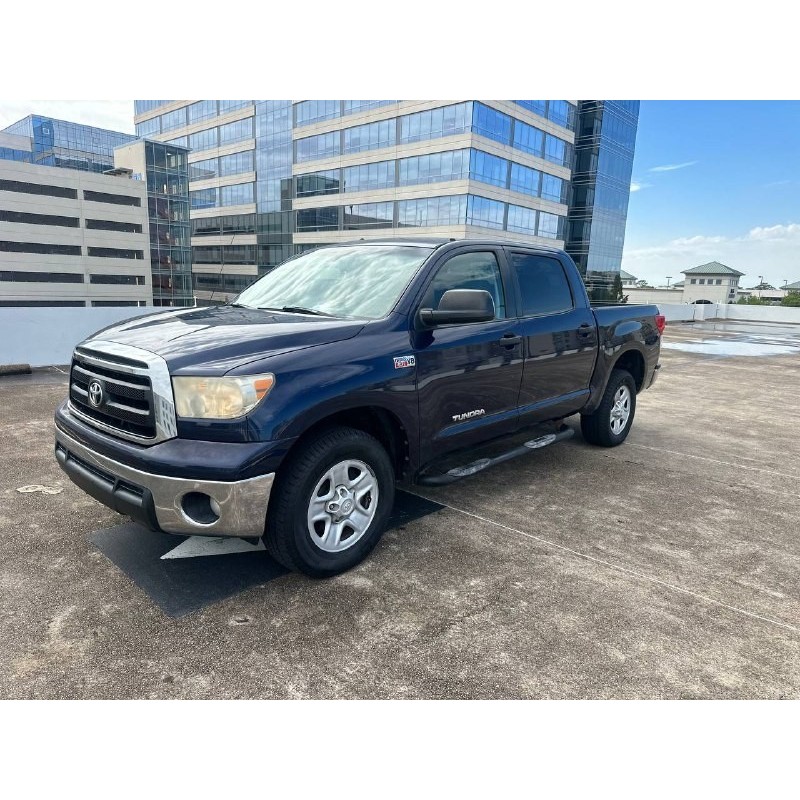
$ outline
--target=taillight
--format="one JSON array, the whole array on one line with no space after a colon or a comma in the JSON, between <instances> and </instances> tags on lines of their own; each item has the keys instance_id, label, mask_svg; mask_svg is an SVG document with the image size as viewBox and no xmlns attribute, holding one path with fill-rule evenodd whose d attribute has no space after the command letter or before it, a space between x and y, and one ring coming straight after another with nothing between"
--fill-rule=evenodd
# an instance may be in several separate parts
<instances>
[{"instance_id":1,"label":"taillight","mask_svg":"<svg viewBox=\"0 0 800 800\"><path fill-rule=\"evenodd\" d=\"M665 329L666 325L666 316L658 313L655 317L656 325L658 329L660 335L662 335Z\"/></svg>"}]
</instances>

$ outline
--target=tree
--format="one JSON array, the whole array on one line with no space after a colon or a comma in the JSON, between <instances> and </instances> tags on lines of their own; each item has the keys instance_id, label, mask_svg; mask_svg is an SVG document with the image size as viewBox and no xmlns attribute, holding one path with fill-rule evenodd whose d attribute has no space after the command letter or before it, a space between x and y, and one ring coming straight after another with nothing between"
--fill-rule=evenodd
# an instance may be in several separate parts
<instances>
[{"instance_id":1,"label":"tree","mask_svg":"<svg viewBox=\"0 0 800 800\"><path fill-rule=\"evenodd\" d=\"M636 286L642 288L650 288L649 285L648 281L645 279L641 279L636 282Z\"/></svg>"},{"instance_id":2,"label":"tree","mask_svg":"<svg viewBox=\"0 0 800 800\"><path fill-rule=\"evenodd\" d=\"M612 302L623 304L628 302L628 296L623 294L623 290L621 277L618 272L614 278L612 290Z\"/></svg>"},{"instance_id":3,"label":"tree","mask_svg":"<svg viewBox=\"0 0 800 800\"><path fill-rule=\"evenodd\" d=\"M781 301L781 306L796 307L800 307L800 292L790 291Z\"/></svg>"},{"instance_id":4,"label":"tree","mask_svg":"<svg viewBox=\"0 0 800 800\"><path fill-rule=\"evenodd\" d=\"M768 299L755 296L751 296L749 297L742 297L738 299L737 304L748 305L772 305L771 301Z\"/></svg>"}]
</instances>

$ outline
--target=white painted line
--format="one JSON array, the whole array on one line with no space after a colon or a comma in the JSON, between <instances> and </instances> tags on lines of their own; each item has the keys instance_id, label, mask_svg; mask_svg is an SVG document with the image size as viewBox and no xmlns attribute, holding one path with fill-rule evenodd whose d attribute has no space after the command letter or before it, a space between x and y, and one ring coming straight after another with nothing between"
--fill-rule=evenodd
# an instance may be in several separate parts
<instances>
[{"instance_id":1,"label":"white painted line","mask_svg":"<svg viewBox=\"0 0 800 800\"><path fill-rule=\"evenodd\" d=\"M161 556L161 559L173 559L223 555L244 552L256 552L266 550L262 539L255 545L235 537L213 537L191 536L173 549Z\"/></svg>"},{"instance_id":2,"label":"white painted line","mask_svg":"<svg viewBox=\"0 0 800 800\"><path fill-rule=\"evenodd\" d=\"M433 500L422 495L416 495L432 502L436 502L451 510L495 526L501 529L541 543L584 559L639 578L675 591L691 596L704 602L718 606L742 615L772 624L792 631L800 634L800 628L776 619L766 617L726 603L709 596L700 594L692 590L667 582L646 574L581 552L536 535L508 526L446 503L441 500Z\"/></svg>"},{"instance_id":3,"label":"white painted line","mask_svg":"<svg viewBox=\"0 0 800 800\"><path fill-rule=\"evenodd\" d=\"M683 458L693 458L731 467L735 469L745 469L797 480L800 480L800 476L780 472L761 467L751 466L739 463L737 464L694 454L684 453L663 448L648 446L632 442L626 442L626 445L648 450L659 453L667 453L679 456Z\"/></svg>"}]
</instances>

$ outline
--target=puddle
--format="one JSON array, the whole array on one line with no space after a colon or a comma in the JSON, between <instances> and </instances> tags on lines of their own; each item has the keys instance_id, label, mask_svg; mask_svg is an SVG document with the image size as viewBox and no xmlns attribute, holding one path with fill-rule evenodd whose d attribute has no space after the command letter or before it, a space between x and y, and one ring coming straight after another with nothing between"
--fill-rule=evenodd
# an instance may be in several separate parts
<instances>
[{"instance_id":1,"label":"puddle","mask_svg":"<svg viewBox=\"0 0 800 800\"><path fill-rule=\"evenodd\" d=\"M662 348L687 352L720 356L724 357L745 356L767 356L800 353L800 346L752 341L710 340L705 339L670 342L662 341Z\"/></svg>"}]
</instances>

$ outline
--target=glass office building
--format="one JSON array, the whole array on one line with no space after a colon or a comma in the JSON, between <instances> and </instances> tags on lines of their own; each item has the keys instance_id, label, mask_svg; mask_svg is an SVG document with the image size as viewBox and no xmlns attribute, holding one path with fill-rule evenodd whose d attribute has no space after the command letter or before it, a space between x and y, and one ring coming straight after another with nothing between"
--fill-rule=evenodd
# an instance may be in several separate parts
<instances>
[{"instance_id":1,"label":"glass office building","mask_svg":"<svg viewBox=\"0 0 800 800\"><path fill-rule=\"evenodd\" d=\"M319 245L354 239L393 236L489 237L561 247L566 244L581 103L563 100L477 101L326 100L322 101L203 100L199 101L134 101L137 135L189 148L189 191L194 289L199 301L215 302L230 298L264 272L294 254ZM598 225L590 229L592 240L606 231ZM599 148L602 152L612 134L609 129Z\"/></svg>"},{"instance_id":2,"label":"glass office building","mask_svg":"<svg viewBox=\"0 0 800 800\"><path fill-rule=\"evenodd\" d=\"M640 101L582 101L579 103L571 197L568 221L566 247L582 274L594 300L614 299L613 288L615 277L619 273L624 241Z\"/></svg>"}]
</instances>

